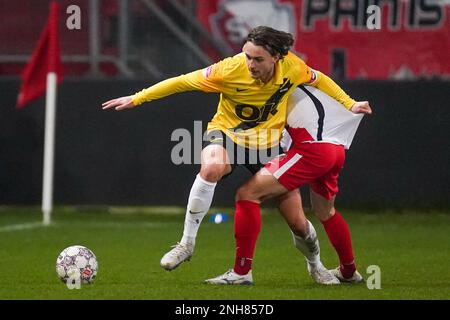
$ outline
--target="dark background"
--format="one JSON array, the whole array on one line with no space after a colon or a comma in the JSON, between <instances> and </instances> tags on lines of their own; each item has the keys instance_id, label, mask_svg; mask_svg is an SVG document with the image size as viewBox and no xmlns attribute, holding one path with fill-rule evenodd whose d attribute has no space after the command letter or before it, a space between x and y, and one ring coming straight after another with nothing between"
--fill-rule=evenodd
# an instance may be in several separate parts
<instances>
[{"instance_id":1,"label":"dark background","mask_svg":"<svg viewBox=\"0 0 450 320\"><path fill-rule=\"evenodd\" d=\"M174 129L183 128L193 131L195 120L202 120L204 127L216 110L219 95L193 92L179 94L146 104L135 109L119 112L101 109L101 103L112 98L133 93L154 83L150 80L66 80L59 86L56 127L54 198L55 205L185 205L191 185L200 165L175 165L170 161L171 150L178 143L170 140ZM450 88L448 82L434 81L394 82L355 81L339 83L355 100L369 100L375 113L363 119L347 158L340 180L340 192L336 203L349 207L363 206L381 208L448 208L450 204L449 144L450 132ZM41 204L44 127L44 97L21 110L14 108L20 80L2 79L0 85L0 204ZM233 205L234 190L250 175L240 167L234 174L220 183L216 189L214 205Z\"/></svg>"}]
</instances>

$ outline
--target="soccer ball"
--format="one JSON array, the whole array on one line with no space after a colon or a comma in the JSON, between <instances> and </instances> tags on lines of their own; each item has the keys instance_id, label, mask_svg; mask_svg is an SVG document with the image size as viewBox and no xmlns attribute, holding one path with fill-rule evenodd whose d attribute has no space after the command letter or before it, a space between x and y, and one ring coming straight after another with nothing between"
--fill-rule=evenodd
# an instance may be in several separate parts
<instances>
[{"instance_id":1,"label":"soccer ball","mask_svg":"<svg viewBox=\"0 0 450 320\"><path fill-rule=\"evenodd\" d=\"M56 271L60 279L67 284L77 284L75 283L89 284L93 282L98 270L98 263L95 254L89 249L83 246L75 245L65 248L59 255L56 262Z\"/></svg>"}]
</instances>

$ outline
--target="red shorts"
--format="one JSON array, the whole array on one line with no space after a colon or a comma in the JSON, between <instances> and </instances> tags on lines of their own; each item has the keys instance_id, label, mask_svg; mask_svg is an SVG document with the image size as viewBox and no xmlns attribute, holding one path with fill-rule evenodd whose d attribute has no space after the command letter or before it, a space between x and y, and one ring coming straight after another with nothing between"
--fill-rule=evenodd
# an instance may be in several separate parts
<instances>
[{"instance_id":1,"label":"red shorts","mask_svg":"<svg viewBox=\"0 0 450 320\"><path fill-rule=\"evenodd\" d=\"M273 159L264 166L281 184L289 190L296 189L305 184L309 184L313 191L321 195L329 201L338 191L338 179L340 171L342 170L345 159L345 150L343 146L329 143L303 143L290 149L286 155Z\"/></svg>"}]
</instances>

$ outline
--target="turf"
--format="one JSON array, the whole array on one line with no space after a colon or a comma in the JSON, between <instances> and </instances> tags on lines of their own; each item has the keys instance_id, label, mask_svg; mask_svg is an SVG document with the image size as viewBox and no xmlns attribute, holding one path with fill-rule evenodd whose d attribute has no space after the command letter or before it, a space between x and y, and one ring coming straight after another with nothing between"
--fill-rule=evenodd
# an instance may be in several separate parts
<instances>
[{"instance_id":1,"label":"turf","mask_svg":"<svg viewBox=\"0 0 450 320\"><path fill-rule=\"evenodd\" d=\"M370 213L341 210L351 229L358 268L366 279L371 275L366 272L369 265L378 265L381 270L381 289L368 290L366 284L326 287L315 284L307 273L304 261L292 244L288 227L275 210L263 210L263 225L256 252L253 271L255 286L213 286L204 284L203 280L223 273L232 266L234 258L234 244L232 216L229 221L219 224L210 223L208 215L200 229L195 253L191 261L170 272L162 270L159 265L160 257L180 238L184 217L181 208L57 208L53 215L53 224L47 228L40 225L41 215L38 208L21 208L1 207L0 212L0 299L153 299L164 300L181 299L212 300L247 299L269 300L326 299L450 299L450 274L449 270L450 252L450 214L446 212L392 212ZM55 262L60 251L66 247L75 244L85 245L94 251L99 261L99 272L94 284L82 286L81 290L70 290L56 277ZM338 262L337 257L317 219L308 214L317 229L321 243L322 260L327 267L335 267ZM222 208L222 212L231 213L232 209Z\"/></svg>"}]
</instances>

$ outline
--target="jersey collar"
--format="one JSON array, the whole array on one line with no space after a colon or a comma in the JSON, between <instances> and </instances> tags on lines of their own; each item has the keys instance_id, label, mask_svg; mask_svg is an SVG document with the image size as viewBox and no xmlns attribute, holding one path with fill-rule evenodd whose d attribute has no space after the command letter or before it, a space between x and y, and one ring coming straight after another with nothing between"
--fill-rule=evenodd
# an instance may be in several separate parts
<instances>
[{"instance_id":1,"label":"jersey collar","mask_svg":"<svg viewBox=\"0 0 450 320\"><path fill-rule=\"evenodd\" d=\"M279 59L275 65L275 69L274 73L273 82L274 84L279 85L283 84L283 72L282 59Z\"/></svg>"}]
</instances>

